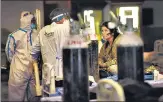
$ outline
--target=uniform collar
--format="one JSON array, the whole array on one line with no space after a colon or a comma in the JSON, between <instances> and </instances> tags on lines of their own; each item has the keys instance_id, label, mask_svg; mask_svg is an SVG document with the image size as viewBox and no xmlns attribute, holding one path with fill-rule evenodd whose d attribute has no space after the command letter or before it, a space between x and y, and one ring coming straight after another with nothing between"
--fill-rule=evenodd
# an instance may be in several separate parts
<instances>
[{"instance_id":1,"label":"uniform collar","mask_svg":"<svg viewBox=\"0 0 163 102\"><path fill-rule=\"evenodd\" d=\"M20 28L18 29L24 32L27 33L27 30L22 28Z\"/></svg>"}]
</instances>

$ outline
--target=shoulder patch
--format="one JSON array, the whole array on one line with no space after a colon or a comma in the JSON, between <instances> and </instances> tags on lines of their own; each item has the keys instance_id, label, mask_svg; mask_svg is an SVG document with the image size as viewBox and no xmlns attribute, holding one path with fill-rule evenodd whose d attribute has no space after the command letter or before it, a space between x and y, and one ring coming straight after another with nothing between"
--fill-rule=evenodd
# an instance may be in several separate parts
<instances>
[{"instance_id":1,"label":"shoulder patch","mask_svg":"<svg viewBox=\"0 0 163 102\"><path fill-rule=\"evenodd\" d=\"M49 37L53 37L54 36L54 32L49 32L48 34L46 31L44 35L49 38Z\"/></svg>"},{"instance_id":2,"label":"shoulder patch","mask_svg":"<svg viewBox=\"0 0 163 102\"><path fill-rule=\"evenodd\" d=\"M45 32L44 35L48 38L53 37L54 36L54 32L51 32L51 25L48 25L44 27Z\"/></svg>"}]
</instances>

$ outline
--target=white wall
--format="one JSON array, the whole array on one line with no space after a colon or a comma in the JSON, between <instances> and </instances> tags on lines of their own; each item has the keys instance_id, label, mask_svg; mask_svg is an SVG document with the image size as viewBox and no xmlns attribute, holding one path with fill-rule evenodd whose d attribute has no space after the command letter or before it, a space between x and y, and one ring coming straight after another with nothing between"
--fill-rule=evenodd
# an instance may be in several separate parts
<instances>
[{"instance_id":1,"label":"white wall","mask_svg":"<svg viewBox=\"0 0 163 102\"><path fill-rule=\"evenodd\" d=\"M41 13L41 25L43 25L44 18L43 9L43 2L41 1L2 1L1 4L1 43L5 44L9 33L13 32L14 31L20 27L20 16L21 12L25 10L30 11L33 13L34 13L36 9L40 9Z\"/></svg>"},{"instance_id":2,"label":"white wall","mask_svg":"<svg viewBox=\"0 0 163 102\"><path fill-rule=\"evenodd\" d=\"M154 24L149 27L163 27L163 0L145 0L142 6L144 8L153 8L153 10L154 16L153 14L154 20Z\"/></svg>"},{"instance_id":3,"label":"white wall","mask_svg":"<svg viewBox=\"0 0 163 102\"><path fill-rule=\"evenodd\" d=\"M2 20L1 24L1 28L6 28L10 31L13 31L17 29L18 27L19 29L20 23L20 16L21 12L25 10L30 11L34 13L36 9L40 9L41 11L41 22L43 26L44 15L43 17L44 13L43 15L43 2L41 1L2 1L1 4L2 9L1 10L2 14L1 12L1 20Z\"/></svg>"}]
</instances>

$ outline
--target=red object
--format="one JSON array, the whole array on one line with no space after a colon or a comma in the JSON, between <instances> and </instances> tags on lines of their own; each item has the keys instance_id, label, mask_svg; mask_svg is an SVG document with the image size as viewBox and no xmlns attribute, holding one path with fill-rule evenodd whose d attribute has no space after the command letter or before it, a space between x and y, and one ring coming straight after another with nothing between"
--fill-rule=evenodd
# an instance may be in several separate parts
<instances>
[{"instance_id":1,"label":"red object","mask_svg":"<svg viewBox=\"0 0 163 102\"><path fill-rule=\"evenodd\" d=\"M160 72L158 73L163 75L163 72Z\"/></svg>"}]
</instances>

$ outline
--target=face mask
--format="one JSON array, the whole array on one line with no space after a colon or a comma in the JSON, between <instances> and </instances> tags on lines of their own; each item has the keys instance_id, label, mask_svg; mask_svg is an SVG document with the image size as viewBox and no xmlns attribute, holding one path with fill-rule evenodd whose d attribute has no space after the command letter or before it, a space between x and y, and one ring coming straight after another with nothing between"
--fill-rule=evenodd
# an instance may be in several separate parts
<instances>
[{"instance_id":1,"label":"face mask","mask_svg":"<svg viewBox=\"0 0 163 102\"><path fill-rule=\"evenodd\" d=\"M57 21L58 22L63 19L64 16L61 16L56 19Z\"/></svg>"},{"instance_id":2,"label":"face mask","mask_svg":"<svg viewBox=\"0 0 163 102\"><path fill-rule=\"evenodd\" d=\"M102 40L101 38L101 42L104 43L107 41L103 39Z\"/></svg>"},{"instance_id":3,"label":"face mask","mask_svg":"<svg viewBox=\"0 0 163 102\"><path fill-rule=\"evenodd\" d=\"M33 24L32 22L31 27L32 29L36 29L36 24Z\"/></svg>"}]
</instances>

